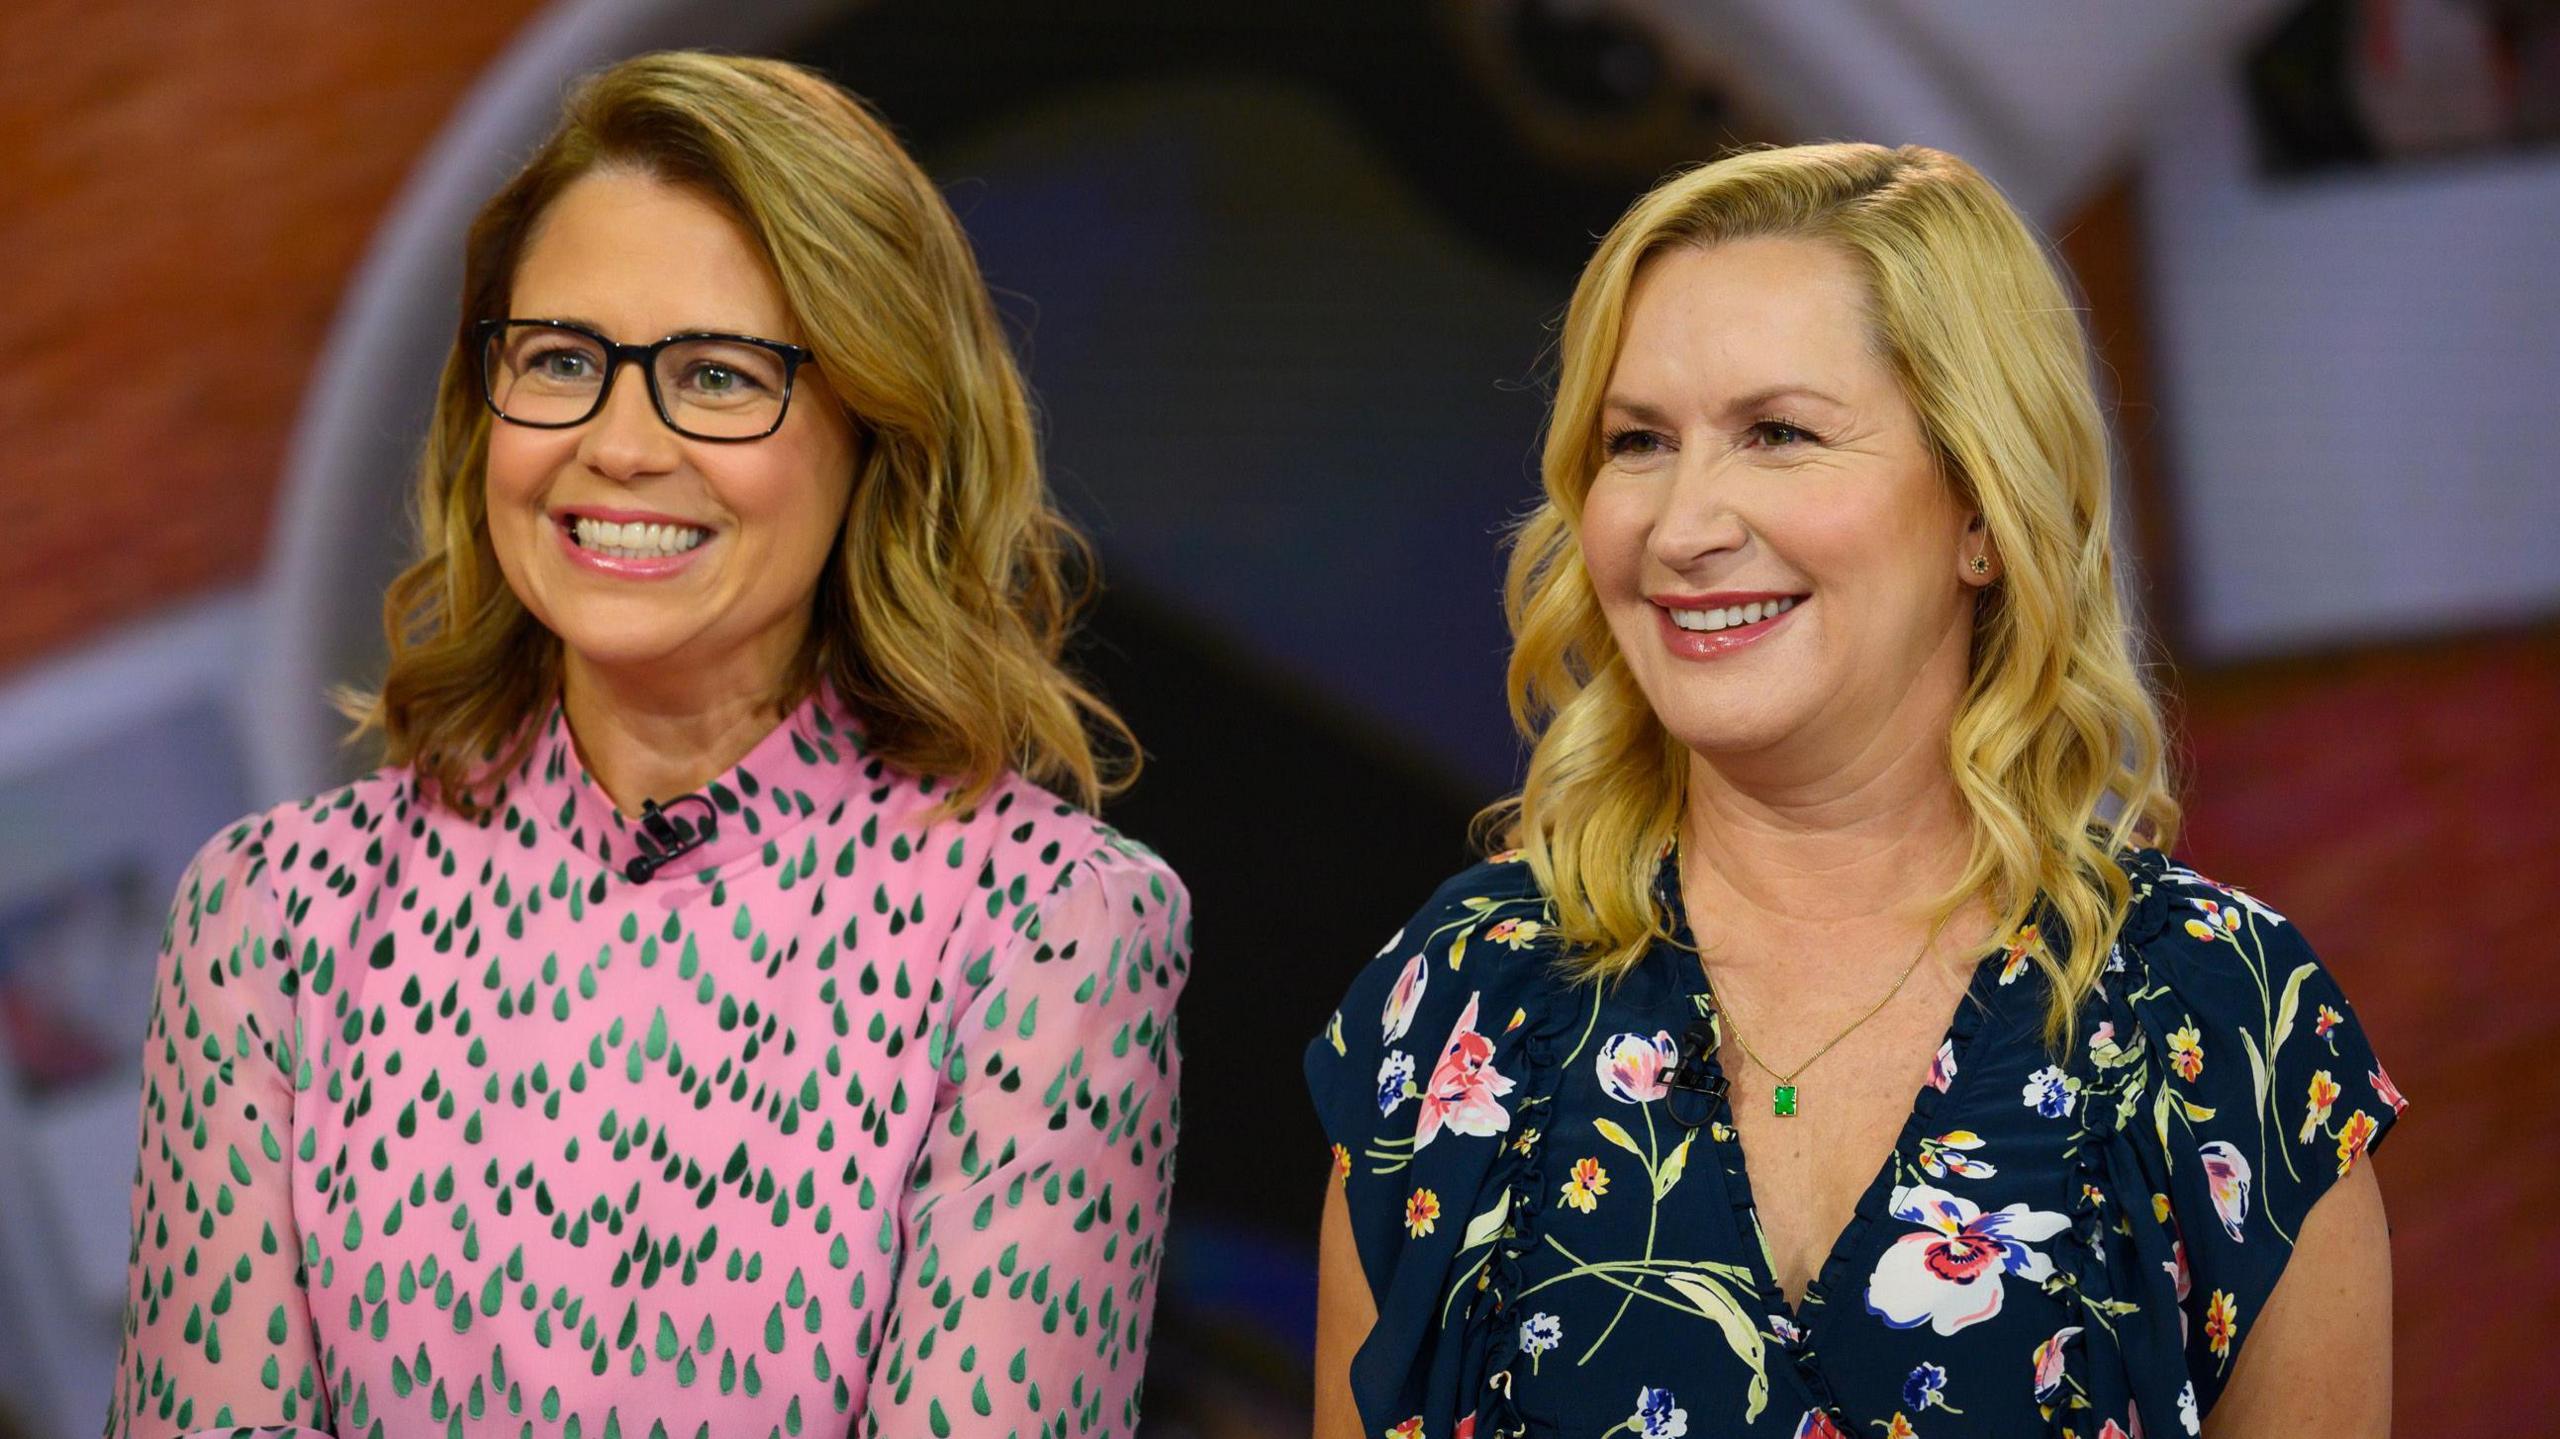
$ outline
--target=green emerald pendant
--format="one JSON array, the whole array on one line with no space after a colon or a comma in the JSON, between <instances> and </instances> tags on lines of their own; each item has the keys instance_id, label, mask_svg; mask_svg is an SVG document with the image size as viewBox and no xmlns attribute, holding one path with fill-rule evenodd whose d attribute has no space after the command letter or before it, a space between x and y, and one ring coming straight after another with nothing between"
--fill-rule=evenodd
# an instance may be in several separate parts
<instances>
[{"instance_id":1,"label":"green emerald pendant","mask_svg":"<svg viewBox=\"0 0 2560 1439\"><path fill-rule=\"evenodd\" d=\"M1793 1117L1797 1111L1797 1087L1792 1084L1780 1084L1775 1087L1773 1099L1773 1113L1779 1117Z\"/></svg>"}]
</instances>

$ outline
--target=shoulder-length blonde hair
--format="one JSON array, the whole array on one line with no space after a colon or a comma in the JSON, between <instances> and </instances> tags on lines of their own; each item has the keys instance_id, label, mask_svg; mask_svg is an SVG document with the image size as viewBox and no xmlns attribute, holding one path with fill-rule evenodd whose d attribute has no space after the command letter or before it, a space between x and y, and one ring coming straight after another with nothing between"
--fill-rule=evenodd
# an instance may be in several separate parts
<instances>
[{"instance_id":1,"label":"shoulder-length blonde hair","mask_svg":"<svg viewBox=\"0 0 2560 1439\"><path fill-rule=\"evenodd\" d=\"M2003 934L2026 921L2041 894L2063 930L2035 953L2054 986L2047 1039L2065 1044L2131 898L2120 856L2134 843L2169 844L2181 814L2167 777L2161 716L2139 673L2110 550L2109 460L2085 335L2052 260L1995 188L1961 159L1924 147L1827 144L1745 151L1675 176L1636 202L1605 237L1580 277L1563 325L1558 383L1542 458L1545 499L1515 531L1505 599L1515 643L1507 678L1513 719L1534 746L1522 791L1485 812L1486 828L1522 850L1553 898L1571 969L1601 980L1626 972L1663 930L1650 885L1686 803L1687 753L1657 720L1613 642L1578 547L1581 506L1603 458L1598 424L1634 278L1647 259L1673 246L1708 246L1745 237L1793 236L1838 246L1865 274L1876 351L1889 359L1943 473L1986 524L2004 573L1976 605L1969 678L1949 736L1948 763L1970 817L1970 857L1959 881L1934 903L1939 924L1977 896L1995 907Z\"/></svg>"},{"instance_id":2,"label":"shoulder-length blonde hair","mask_svg":"<svg viewBox=\"0 0 2560 1439\"><path fill-rule=\"evenodd\" d=\"M775 60L675 51L631 58L587 78L568 95L560 123L520 172L483 207L468 232L460 316L442 375L414 500L420 552L385 595L389 669L379 691L341 695L358 734L380 729L387 762L411 765L424 787L467 815L489 802L481 788L517 764L560 680L560 641L524 608L498 571L486 520L485 467L491 420L483 401L474 323L503 315L521 251L548 205L573 181L596 170L630 169L690 188L729 210L761 244L824 378L806 397L843 404L863 439L837 550L818 583L808 640L770 703L781 711L826 681L855 709L870 751L911 772L954 780L947 807L971 803L1010 768L1093 807L1134 773L1138 754L1124 722L1059 663L1064 636L1091 589L1087 546L1048 502L1026 393L965 235L934 185L862 102L810 70Z\"/></svg>"}]
</instances>

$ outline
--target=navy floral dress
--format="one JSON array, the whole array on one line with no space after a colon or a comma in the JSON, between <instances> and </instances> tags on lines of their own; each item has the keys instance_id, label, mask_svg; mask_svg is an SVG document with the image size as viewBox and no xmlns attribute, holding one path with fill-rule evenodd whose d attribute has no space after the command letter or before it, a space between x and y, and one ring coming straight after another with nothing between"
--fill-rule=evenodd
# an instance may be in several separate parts
<instances>
[{"instance_id":1,"label":"navy floral dress","mask_svg":"<svg viewBox=\"0 0 2560 1439\"><path fill-rule=\"evenodd\" d=\"M1896 1144L1793 1312L1771 1274L1730 1109L1695 1092L1671 1093L1682 1033L1713 1012L1695 955L1665 942L1609 989L1560 980L1547 900L1516 855L1500 855L1453 878L1362 973L1305 1060L1379 1318L1350 1373L1365 1432L1390 1438L1766 1436L2067 1435L2089 1439L2198 1433L2314 1202L2380 1142L2403 1106L2337 986L2293 926L2262 903L2145 849L2123 856L2136 898L2066 1059L2041 1037L2048 993L2031 925L1981 961ZM1689 939L1668 859L1656 895L1682 945Z\"/></svg>"}]
</instances>

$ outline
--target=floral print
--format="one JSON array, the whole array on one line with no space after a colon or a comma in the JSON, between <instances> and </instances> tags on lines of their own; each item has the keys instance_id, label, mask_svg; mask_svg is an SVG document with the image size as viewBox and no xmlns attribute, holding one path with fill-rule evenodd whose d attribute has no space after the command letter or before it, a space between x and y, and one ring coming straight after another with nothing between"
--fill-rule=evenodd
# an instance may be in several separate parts
<instances>
[{"instance_id":1,"label":"floral print","mask_svg":"<svg viewBox=\"0 0 2560 1439\"><path fill-rule=\"evenodd\" d=\"M1514 1087L1514 1081L1500 1074L1492 1065L1493 1043L1475 1030L1479 996L1471 994L1458 1018L1424 1092L1414 1138L1416 1150L1428 1145L1444 1128L1451 1133L1479 1136L1495 1134L1509 1128L1509 1115L1498 1101Z\"/></svg>"},{"instance_id":2,"label":"floral print","mask_svg":"<svg viewBox=\"0 0 2560 1439\"><path fill-rule=\"evenodd\" d=\"M1671 860L1656 891L1666 937L1610 987L1572 986L1558 976L1552 914L1527 864L1492 861L1453 878L1367 970L1306 1053L1306 1073L1330 1139L1352 1156L1345 1201L1379 1318L1352 1382L1369 1433L1418 1415L1425 1434L1623 1436L1700 1432L1763 1439L1966 1433L2094 1436L2197 1431L2231 1373L2313 1203L2386 1135L2405 1102L2372 1055L2348 1001L2284 916L2151 850L2123 855L2134 903L2068 1048L2043 1037L2052 914L1988 950L1915 1091L1911 1114L1807 1290L1790 1304L1773 1277L1754 1208L1750 1159L1728 1103L1670 1089L1682 1034L1715 1014L1689 940ZM1405 1101L1382 1114L1382 1067L1416 1035L1448 1035ZM1436 1204L1427 1232L1408 1223L1407 1205L1426 1189Z\"/></svg>"},{"instance_id":3,"label":"floral print","mask_svg":"<svg viewBox=\"0 0 2560 1439\"><path fill-rule=\"evenodd\" d=\"M1596 1060L1602 1091L1617 1102L1627 1104L1648 1104L1663 1097L1667 1090L1665 1074L1677 1066L1677 1048L1667 1030L1648 1037L1627 1032L1613 1036L1602 1045Z\"/></svg>"},{"instance_id":4,"label":"floral print","mask_svg":"<svg viewBox=\"0 0 2560 1439\"><path fill-rule=\"evenodd\" d=\"M1678 1408L1671 1390L1648 1386L1639 1391L1635 1413L1623 1424L1626 1431L1640 1439L1680 1439L1687 1433L1687 1415L1685 1409Z\"/></svg>"},{"instance_id":5,"label":"floral print","mask_svg":"<svg viewBox=\"0 0 2560 1439\"><path fill-rule=\"evenodd\" d=\"M1902 1235L1877 1258L1868 1286L1867 1308L1897 1329L1927 1324L1945 1336L1998 1315L2005 1295L2005 1275L2039 1283L2054 1272L2049 1259L2030 1245L2049 1239L2068 1225L2066 1215L2033 1210L2021 1203L1987 1214L1969 1200L1925 1186L1896 1189L1888 1208L1893 1217L1921 1226L1921 1231Z\"/></svg>"},{"instance_id":6,"label":"floral print","mask_svg":"<svg viewBox=\"0 0 2560 1439\"><path fill-rule=\"evenodd\" d=\"M1599 1197L1606 1192L1608 1184L1606 1172L1597 1159L1586 1157L1576 1162L1563 1188L1563 1203L1586 1214L1595 1212Z\"/></svg>"}]
</instances>

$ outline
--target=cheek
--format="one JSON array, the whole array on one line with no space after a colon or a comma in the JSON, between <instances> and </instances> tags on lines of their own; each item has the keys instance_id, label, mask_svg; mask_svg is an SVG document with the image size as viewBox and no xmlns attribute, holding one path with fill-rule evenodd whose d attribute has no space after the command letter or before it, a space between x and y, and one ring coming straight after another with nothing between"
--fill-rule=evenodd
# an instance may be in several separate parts
<instances>
[{"instance_id":1,"label":"cheek","mask_svg":"<svg viewBox=\"0 0 2560 1439\"><path fill-rule=\"evenodd\" d=\"M1606 474L1595 481L1585 500L1578 529L1581 554L1597 594L1605 604L1634 596L1640 587L1643 556L1650 530L1650 513L1626 484L1613 482Z\"/></svg>"}]
</instances>

